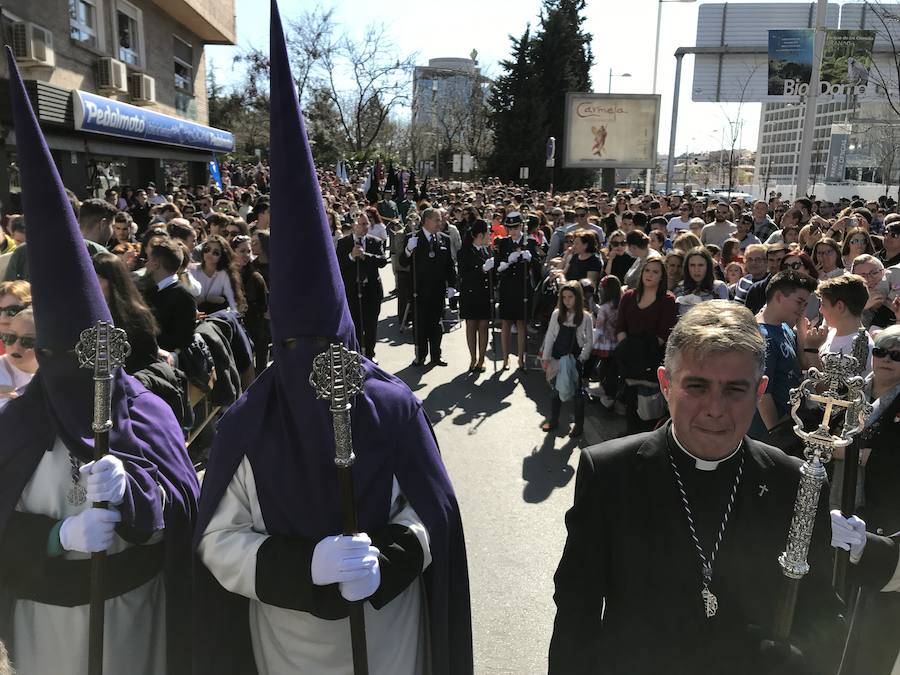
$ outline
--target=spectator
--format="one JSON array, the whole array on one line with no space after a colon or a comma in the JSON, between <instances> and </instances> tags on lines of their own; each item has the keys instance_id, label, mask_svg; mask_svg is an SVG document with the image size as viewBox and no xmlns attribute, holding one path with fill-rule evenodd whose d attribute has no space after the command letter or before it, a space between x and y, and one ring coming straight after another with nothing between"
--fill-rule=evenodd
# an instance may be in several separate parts
<instances>
[{"instance_id":1,"label":"spectator","mask_svg":"<svg viewBox=\"0 0 900 675\"><path fill-rule=\"evenodd\" d=\"M38 368L35 352L35 326L32 308L23 309L10 319L6 328L0 329L0 339L6 351L0 357L0 411L11 400L22 394Z\"/></svg>"},{"instance_id":2,"label":"spectator","mask_svg":"<svg viewBox=\"0 0 900 675\"><path fill-rule=\"evenodd\" d=\"M255 257L254 262L256 270L261 274L266 283L269 288L269 229L256 229L251 237L251 252Z\"/></svg>"},{"instance_id":3,"label":"spectator","mask_svg":"<svg viewBox=\"0 0 900 675\"><path fill-rule=\"evenodd\" d=\"M5 332L9 330L11 321L14 316L32 304L30 283L23 280L0 282L0 332ZM0 342L0 354L4 354L4 346Z\"/></svg>"},{"instance_id":4,"label":"spectator","mask_svg":"<svg viewBox=\"0 0 900 675\"><path fill-rule=\"evenodd\" d=\"M673 245L673 249L679 251L684 254L693 249L702 245L699 237L692 232L685 232L677 236Z\"/></svg>"},{"instance_id":5,"label":"spectator","mask_svg":"<svg viewBox=\"0 0 900 675\"><path fill-rule=\"evenodd\" d=\"M564 272L566 280L580 280L586 278L596 287L601 277L604 268L603 263L598 254L598 245L595 232L589 229L578 229L573 232L573 253L569 260Z\"/></svg>"},{"instance_id":6,"label":"spectator","mask_svg":"<svg viewBox=\"0 0 900 675\"><path fill-rule=\"evenodd\" d=\"M245 308L243 291L231 248L223 237L212 234L201 247L202 263L189 268L189 272L201 284L201 292L197 303L199 312L207 314L226 309L236 312L243 312Z\"/></svg>"},{"instance_id":7,"label":"spectator","mask_svg":"<svg viewBox=\"0 0 900 675\"><path fill-rule=\"evenodd\" d=\"M769 217L766 202L758 200L754 202L752 209L752 233L762 242L766 242L773 233L777 231L777 227L774 221Z\"/></svg>"},{"instance_id":8,"label":"spectator","mask_svg":"<svg viewBox=\"0 0 900 675\"><path fill-rule=\"evenodd\" d=\"M888 268L900 264L900 215L896 214L892 214L885 219L885 233L883 239L883 249L879 255L885 267Z\"/></svg>"},{"instance_id":9,"label":"spectator","mask_svg":"<svg viewBox=\"0 0 900 675\"><path fill-rule=\"evenodd\" d=\"M674 249L666 255L665 260L667 275L667 285L669 291L673 291L683 281L683 270L685 253L678 249Z\"/></svg>"},{"instance_id":10,"label":"spectator","mask_svg":"<svg viewBox=\"0 0 900 675\"><path fill-rule=\"evenodd\" d=\"M166 204L166 198L157 193L155 183L149 182L146 189L147 202L152 206L154 206Z\"/></svg>"},{"instance_id":11,"label":"spectator","mask_svg":"<svg viewBox=\"0 0 900 675\"><path fill-rule=\"evenodd\" d=\"M737 229L736 225L728 218L731 217L731 210L728 204L720 203L716 206L715 213L715 221L702 227L700 238L702 244L714 244L721 247L725 240L734 234Z\"/></svg>"},{"instance_id":12,"label":"spectator","mask_svg":"<svg viewBox=\"0 0 900 675\"><path fill-rule=\"evenodd\" d=\"M817 292L821 302L820 310L828 328L827 336L819 349L819 354L840 352L848 355L852 353L854 341L862 324L862 314L868 299L868 291L864 279L857 275L848 274L825 279L819 284ZM873 342L871 337L866 333L868 342L868 354L862 373L867 376L872 370L872 353Z\"/></svg>"},{"instance_id":13,"label":"spectator","mask_svg":"<svg viewBox=\"0 0 900 675\"><path fill-rule=\"evenodd\" d=\"M852 266L853 261L859 256L864 254L875 255L875 250L871 238L866 230L862 228L856 227L849 230L846 235L841 249L843 268L848 269Z\"/></svg>"},{"instance_id":14,"label":"spectator","mask_svg":"<svg viewBox=\"0 0 900 675\"><path fill-rule=\"evenodd\" d=\"M604 275L613 275L617 277L620 282L623 282L625 275L634 263L634 259L627 251L626 233L621 230L616 230L609 235L607 248L605 258Z\"/></svg>"},{"instance_id":15,"label":"spectator","mask_svg":"<svg viewBox=\"0 0 900 675\"><path fill-rule=\"evenodd\" d=\"M730 295L733 296L737 284L744 275L744 268L741 262L733 261L728 263L727 262L724 272L725 282L728 286Z\"/></svg>"},{"instance_id":16,"label":"spectator","mask_svg":"<svg viewBox=\"0 0 900 675\"><path fill-rule=\"evenodd\" d=\"M249 236L241 234L230 240L234 253L246 299L247 309L243 319L243 323L254 345L256 374L261 373L268 364L269 344L271 340L268 318L268 291L266 283L261 274L256 270L251 250L251 241Z\"/></svg>"},{"instance_id":17,"label":"spectator","mask_svg":"<svg viewBox=\"0 0 900 675\"><path fill-rule=\"evenodd\" d=\"M820 278L825 279L831 278L842 275L845 273L841 251L839 244L833 239L827 237L818 241L813 248L812 259L820 274Z\"/></svg>"},{"instance_id":18,"label":"spectator","mask_svg":"<svg viewBox=\"0 0 900 675\"><path fill-rule=\"evenodd\" d=\"M740 250L743 251L751 244L760 244L761 240L753 233L754 222L753 215L749 213L746 213L741 215L737 222L736 229L733 238L740 242Z\"/></svg>"},{"instance_id":19,"label":"spectator","mask_svg":"<svg viewBox=\"0 0 900 675\"><path fill-rule=\"evenodd\" d=\"M679 316L684 315L693 306L707 300L718 299L729 300L728 286L723 282L715 279L714 272L715 261L705 247L697 247L686 254L683 269L683 280L674 291L679 309Z\"/></svg>"},{"instance_id":20,"label":"spectator","mask_svg":"<svg viewBox=\"0 0 900 675\"><path fill-rule=\"evenodd\" d=\"M759 319L760 330L766 341L766 365L765 374L768 378L766 392L759 400L757 412L751 425L749 434L752 438L775 444L781 448L784 444L782 436L791 435L789 396L790 390L799 386L802 379L801 368L794 328L804 316L809 298L816 288L816 281L804 273L789 269L776 273L768 283L766 289L766 304Z\"/></svg>"},{"instance_id":21,"label":"spectator","mask_svg":"<svg viewBox=\"0 0 900 675\"><path fill-rule=\"evenodd\" d=\"M625 275L624 280L624 284L632 289L639 283L640 273L645 259L661 257L659 253L649 247L649 237L641 230L636 229L626 235L626 241L628 249L628 253L634 258L634 262Z\"/></svg>"},{"instance_id":22,"label":"spectator","mask_svg":"<svg viewBox=\"0 0 900 675\"><path fill-rule=\"evenodd\" d=\"M548 382L552 385L550 417L541 424L542 431L549 432L558 427L562 404L561 390L574 398L574 424L569 433L569 437L576 438L583 434L584 412L584 398L582 381L583 367L591 352L593 344L593 319L585 309L581 283L576 280L568 280L560 287L557 307L551 316L543 344L542 359ZM574 373L567 371L562 360L570 356L575 358ZM563 383L558 376L574 376L574 382Z\"/></svg>"},{"instance_id":23,"label":"spectator","mask_svg":"<svg viewBox=\"0 0 900 675\"><path fill-rule=\"evenodd\" d=\"M100 252L92 258L93 266L115 325L126 331L130 347L130 351L124 362L124 370L131 375L159 360L159 350L156 339L158 328L152 312L141 296L122 260L111 252Z\"/></svg>"},{"instance_id":24,"label":"spectator","mask_svg":"<svg viewBox=\"0 0 900 675\"><path fill-rule=\"evenodd\" d=\"M755 284L764 280L767 281L770 275L767 266L767 246L759 244L748 246L744 253L744 263L746 270L746 275L736 284L734 294L734 300L744 305L748 293L751 287Z\"/></svg>"},{"instance_id":25,"label":"spectator","mask_svg":"<svg viewBox=\"0 0 900 675\"><path fill-rule=\"evenodd\" d=\"M690 205L686 203L682 203L678 208L678 212L677 216L670 219L667 224L667 230L670 237L674 239L680 232L689 230L691 221L691 209Z\"/></svg>"},{"instance_id":26,"label":"spectator","mask_svg":"<svg viewBox=\"0 0 900 675\"><path fill-rule=\"evenodd\" d=\"M160 347L169 352L175 352L185 349L192 342L197 316L196 304L193 295L178 281L178 272L183 260L182 248L174 242L167 240L161 240L151 246L146 267L148 284L144 289L145 299L153 313L159 329L157 340Z\"/></svg>"},{"instance_id":27,"label":"spectator","mask_svg":"<svg viewBox=\"0 0 900 675\"><path fill-rule=\"evenodd\" d=\"M653 390L656 370L662 361L663 347L678 318L675 296L667 290L666 270L663 260L658 257L649 257L642 260L636 287L625 291L620 301L616 327L618 344L615 355L620 372L626 382L625 400L629 434L641 429L651 428L662 413L656 410L642 411L643 417L638 411L638 387ZM659 392L657 391L644 397L649 399Z\"/></svg>"},{"instance_id":28,"label":"spectator","mask_svg":"<svg viewBox=\"0 0 900 675\"><path fill-rule=\"evenodd\" d=\"M617 377L615 365L615 361L612 356L617 344L616 335L616 329L618 309L622 291L620 280L616 276L608 275L601 279L599 290L600 300L594 320L594 337L592 358L596 360L602 392L600 396L600 402L605 408L609 409L613 407L617 389Z\"/></svg>"}]
</instances>

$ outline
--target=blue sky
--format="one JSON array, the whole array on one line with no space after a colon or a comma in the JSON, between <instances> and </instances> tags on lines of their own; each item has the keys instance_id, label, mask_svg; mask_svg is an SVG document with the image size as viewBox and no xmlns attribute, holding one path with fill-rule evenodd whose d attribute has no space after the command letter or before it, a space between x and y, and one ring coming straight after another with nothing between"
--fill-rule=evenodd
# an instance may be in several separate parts
<instances>
[{"instance_id":1,"label":"blue sky","mask_svg":"<svg viewBox=\"0 0 900 675\"><path fill-rule=\"evenodd\" d=\"M510 54L509 34L520 36L529 20L535 27L541 4L540 0L467 0L375 3L364 0L344 0L331 3L308 0L280 0L282 18L298 17L304 11L320 6L335 6L337 22L352 34L360 34L373 21L384 23L396 46L403 52L418 54L417 63L426 64L430 57L466 57L476 48L481 67L489 77L500 74L499 62ZM629 72L630 77L613 77L612 90L618 93L651 93L657 7L657 0L587 0L585 30L593 34L594 66L591 73L595 93L607 92L610 68L616 76ZM659 151L667 152L675 65L674 52L677 47L694 45L699 2L667 2L662 4L662 24L657 92L663 96L659 132ZM690 102L693 57L687 56L684 63L676 152L718 149L722 144L722 130L728 128L727 115L735 120L737 105ZM268 3L261 0L236 0L238 47L207 46L206 54L220 82L227 83L235 78L231 59L238 49L249 46L268 48ZM756 146L760 104L744 104L741 145L749 149Z\"/></svg>"}]
</instances>

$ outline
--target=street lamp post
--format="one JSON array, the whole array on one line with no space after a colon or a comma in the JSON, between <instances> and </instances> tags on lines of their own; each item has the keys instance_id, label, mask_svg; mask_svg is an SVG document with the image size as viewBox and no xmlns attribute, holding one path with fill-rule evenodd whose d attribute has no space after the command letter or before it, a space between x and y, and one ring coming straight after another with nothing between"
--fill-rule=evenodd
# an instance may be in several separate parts
<instances>
[{"instance_id":1,"label":"street lamp post","mask_svg":"<svg viewBox=\"0 0 900 675\"><path fill-rule=\"evenodd\" d=\"M658 0L658 8L656 26L656 33L653 68L652 93L657 94L657 78L661 28L662 6L663 2L671 2L692 3L697 0ZM651 188L653 179L653 170L648 168L647 175L646 192L652 192ZM677 106L677 101L673 101L673 106Z\"/></svg>"},{"instance_id":2,"label":"street lamp post","mask_svg":"<svg viewBox=\"0 0 900 675\"><path fill-rule=\"evenodd\" d=\"M613 74L613 70L611 67L609 70L608 94L611 94L611 90L612 80L613 77L630 78L632 74L628 73L617 74L615 75Z\"/></svg>"}]
</instances>

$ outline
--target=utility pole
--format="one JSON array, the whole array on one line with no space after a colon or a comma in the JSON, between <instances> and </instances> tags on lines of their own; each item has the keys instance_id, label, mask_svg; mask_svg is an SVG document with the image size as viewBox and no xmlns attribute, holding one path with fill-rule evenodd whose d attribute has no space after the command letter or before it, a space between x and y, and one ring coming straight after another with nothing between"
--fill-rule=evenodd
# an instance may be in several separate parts
<instances>
[{"instance_id":1,"label":"utility pole","mask_svg":"<svg viewBox=\"0 0 900 675\"><path fill-rule=\"evenodd\" d=\"M799 155L795 198L801 198L806 196L809 185L809 178L813 144L815 139L815 127L817 107L816 101L820 84L821 67L825 38L825 32L824 27L827 9L827 0L817 0L815 19L815 25L812 69L809 86L806 98L806 107L801 136L801 142Z\"/></svg>"}]
</instances>

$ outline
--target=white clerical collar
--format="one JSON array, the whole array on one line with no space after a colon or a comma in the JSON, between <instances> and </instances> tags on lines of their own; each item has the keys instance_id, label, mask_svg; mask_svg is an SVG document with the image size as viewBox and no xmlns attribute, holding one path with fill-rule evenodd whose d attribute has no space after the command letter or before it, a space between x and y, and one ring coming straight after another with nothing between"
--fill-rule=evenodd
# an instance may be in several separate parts
<instances>
[{"instance_id":1,"label":"white clerical collar","mask_svg":"<svg viewBox=\"0 0 900 675\"><path fill-rule=\"evenodd\" d=\"M157 289L160 291L165 289L179 281L178 274L174 274L170 276L163 279L157 283Z\"/></svg>"},{"instance_id":2,"label":"white clerical collar","mask_svg":"<svg viewBox=\"0 0 900 675\"><path fill-rule=\"evenodd\" d=\"M679 440L675 432L674 423L671 428L673 439L680 450L689 457L695 461L695 468L702 471L715 471L721 463L725 462L735 456L741 448L742 442L730 453L725 457L718 460L708 460L700 458L691 453Z\"/></svg>"}]
</instances>

